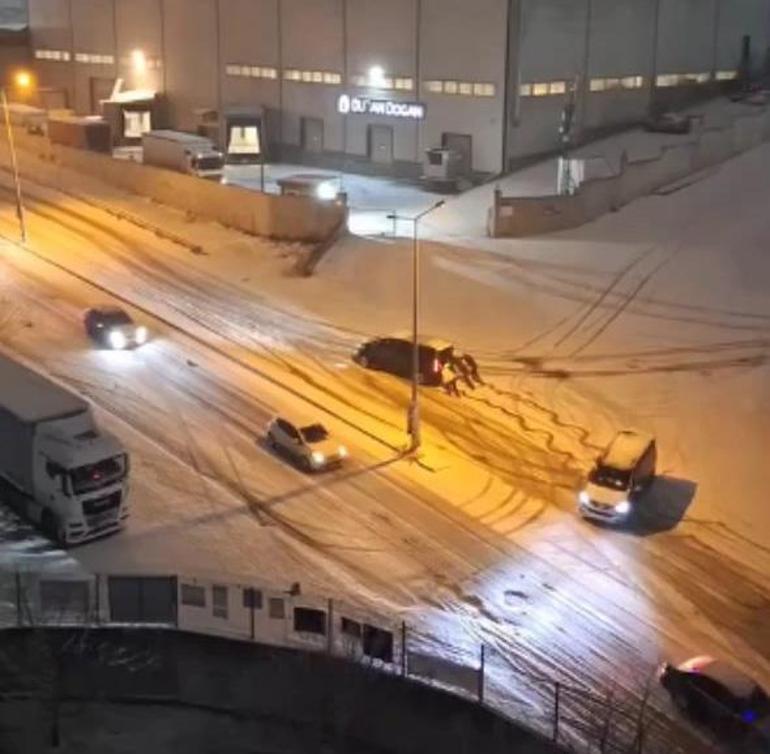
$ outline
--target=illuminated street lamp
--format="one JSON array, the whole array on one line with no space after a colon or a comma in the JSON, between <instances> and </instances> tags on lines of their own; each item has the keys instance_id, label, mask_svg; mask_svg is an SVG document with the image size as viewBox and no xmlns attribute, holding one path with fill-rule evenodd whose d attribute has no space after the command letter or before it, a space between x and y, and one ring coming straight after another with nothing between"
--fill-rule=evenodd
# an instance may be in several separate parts
<instances>
[{"instance_id":1,"label":"illuminated street lamp","mask_svg":"<svg viewBox=\"0 0 770 754\"><path fill-rule=\"evenodd\" d=\"M16 193L17 214L19 221L21 242L26 243L26 227L17 157L10 119L6 88L2 87L1 92L3 109L11 157ZM21 91L29 90L32 85L32 75L26 71L18 71L14 77L14 84Z\"/></svg>"},{"instance_id":2,"label":"illuminated street lamp","mask_svg":"<svg viewBox=\"0 0 770 754\"><path fill-rule=\"evenodd\" d=\"M396 213L389 214L387 218L394 221L403 220L411 222L413 227L412 272L412 362L411 397L407 415L407 430L410 437L409 452L416 452L421 444L419 397L418 386L420 382L419 339L419 304L420 280L418 222L430 213L444 206L445 200L440 200L422 212L410 218L400 216Z\"/></svg>"},{"instance_id":3,"label":"illuminated street lamp","mask_svg":"<svg viewBox=\"0 0 770 754\"><path fill-rule=\"evenodd\" d=\"M132 51L131 56L131 63L134 73L141 76L145 74L148 67L146 55L143 50L137 49Z\"/></svg>"}]
</instances>

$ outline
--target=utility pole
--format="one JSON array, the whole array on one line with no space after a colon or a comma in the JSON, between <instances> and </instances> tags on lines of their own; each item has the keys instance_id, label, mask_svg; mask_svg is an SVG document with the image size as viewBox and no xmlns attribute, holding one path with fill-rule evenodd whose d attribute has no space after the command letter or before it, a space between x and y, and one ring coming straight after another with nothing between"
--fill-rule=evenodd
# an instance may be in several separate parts
<instances>
[{"instance_id":1,"label":"utility pole","mask_svg":"<svg viewBox=\"0 0 770 754\"><path fill-rule=\"evenodd\" d=\"M400 219L411 222L413 231L412 236L412 364L411 395L407 416L407 431L410 437L409 452L415 453L421 445L419 402L420 365L419 356L419 320L420 286L419 244L418 227L419 221L427 215L443 206L446 201L440 200L422 212L410 218L398 216L396 212L386 217L395 221Z\"/></svg>"},{"instance_id":2,"label":"utility pole","mask_svg":"<svg viewBox=\"0 0 770 754\"><path fill-rule=\"evenodd\" d=\"M20 228L20 239L22 244L26 243L26 226L22 195L21 185L16 151L9 111L6 90L4 86L2 89L2 103L11 157L12 167L15 185L17 214Z\"/></svg>"}]
</instances>

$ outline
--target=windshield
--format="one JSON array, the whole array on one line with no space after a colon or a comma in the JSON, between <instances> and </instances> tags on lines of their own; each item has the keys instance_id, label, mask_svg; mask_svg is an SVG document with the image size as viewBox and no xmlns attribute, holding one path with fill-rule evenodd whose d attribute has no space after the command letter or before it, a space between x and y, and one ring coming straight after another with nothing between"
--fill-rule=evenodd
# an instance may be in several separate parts
<instances>
[{"instance_id":1,"label":"windshield","mask_svg":"<svg viewBox=\"0 0 770 754\"><path fill-rule=\"evenodd\" d=\"M621 490L627 489L630 482L630 472L626 470L620 470L599 464L589 475L589 481L600 486Z\"/></svg>"},{"instance_id":2,"label":"windshield","mask_svg":"<svg viewBox=\"0 0 770 754\"><path fill-rule=\"evenodd\" d=\"M96 463L83 466L69 470L72 489L75 495L99 489L114 483L125 476L127 468L127 462L125 454L111 458L105 459Z\"/></svg>"},{"instance_id":3,"label":"windshield","mask_svg":"<svg viewBox=\"0 0 770 754\"><path fill-rule=\"evenodd\" d=\"M194 160L195 167L199 170L221 170L223 167L223 159L221 155L211 155L213 156L197 157Z\"/></svg>"},{"instance_id":4,"label":"windshield","mask_svg":"<svg viewBox=\"0 0 770 754\"><path fill-rule=\"evenodd\" d=\"M102 317L104 324L108 327L118 327L124 325L128 325L132 324L132 320L128 314L122 311L116 310L111 310L103 313Z\"/></svg>"},{"instance_id":5,"label":"windshield","mask_svg":"<svg viewBox=\"0 0 770 754\"><path fill-rule=\"evenodd\" d=\"M305 441L309 443L315 443L323 441L328 438L328 431L320 424L314 424L301 429L301 433Z\"/></svg>"}]
</instances>

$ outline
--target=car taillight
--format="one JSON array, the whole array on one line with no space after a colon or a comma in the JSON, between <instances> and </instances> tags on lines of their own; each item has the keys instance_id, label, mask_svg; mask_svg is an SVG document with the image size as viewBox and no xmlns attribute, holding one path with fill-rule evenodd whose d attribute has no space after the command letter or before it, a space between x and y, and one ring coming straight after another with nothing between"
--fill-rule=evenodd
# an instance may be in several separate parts
<instances>
[{"instance_id":1,"label":"car taillight","mask_svg":"<svg viewBox=\"0 0 770 754\"><path fill-rule=\"evenodd\" d=\"M433 362L433 369L434 373L439 373L441 370L441 364L438 358L435 358Z\"/></svg>"}]
</instances>

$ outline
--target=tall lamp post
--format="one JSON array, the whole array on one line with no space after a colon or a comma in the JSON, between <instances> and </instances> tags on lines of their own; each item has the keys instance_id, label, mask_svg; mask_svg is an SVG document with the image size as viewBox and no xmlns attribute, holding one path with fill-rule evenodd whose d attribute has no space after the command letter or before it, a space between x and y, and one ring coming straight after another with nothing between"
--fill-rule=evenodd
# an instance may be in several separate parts
<instances>
[{"instance_id":1,"label":"tall lamp post","mask_svg":"<svg viewBox=\"0 0 770 754\"><path fill-rule=\"evenodd\" d=\"M416 452L421 444L419 398L418 386L420 382L419 345L418 337L419 333L420 276L418 222L430 213L445 205L445 201L441 200L413 217L401 217L395 213L388 215L388 219L396 220L405 220L411 222L413 230L412 269L412 365L411 396L407 416L407 430L410 437L409 452Z\"/></svg>"},{"instance_id":2,"label":"tall lamp post","mask_svg":"<svg viewBox=\"0 0 770 754\"><path fill-rule=\"evenodd\" d=\"M26 227L19 171L17 157L11 124L6 90L3 86L0 90L10 152L15 185L17 212L20 229L20 238L22 243L26 243ZM23 71L17 73L14 78L14 82L20 90L26 90L30 88L32 81L31 75Z\"/></svg>"}]
</instances>

